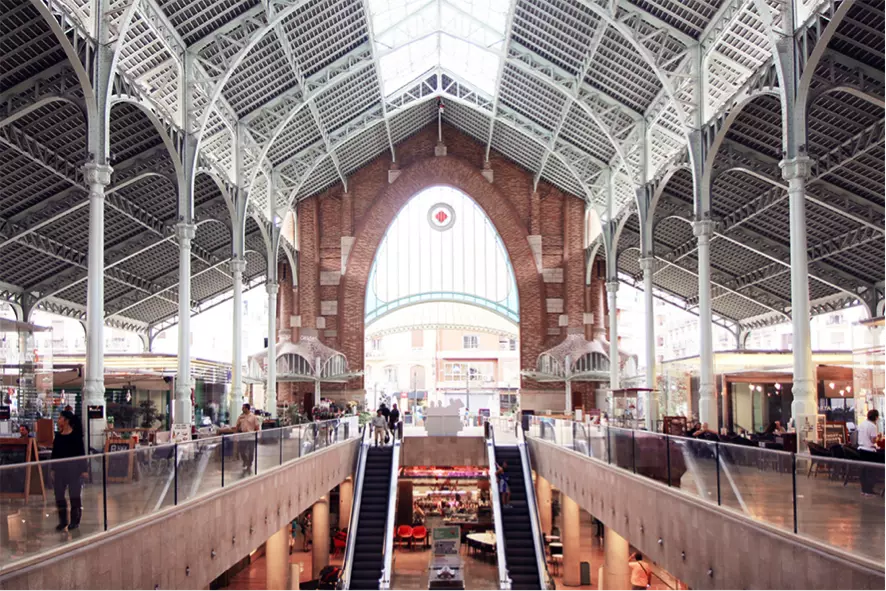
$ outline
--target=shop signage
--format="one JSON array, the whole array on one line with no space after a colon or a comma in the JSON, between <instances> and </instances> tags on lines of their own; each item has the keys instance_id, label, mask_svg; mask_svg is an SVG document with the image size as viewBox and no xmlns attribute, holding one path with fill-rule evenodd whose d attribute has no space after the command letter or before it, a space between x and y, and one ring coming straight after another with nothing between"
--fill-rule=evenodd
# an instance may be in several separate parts
<instances>
[{"instance_id":1,"label":"shop signage","mask_svg":"<svg viewBox=\"0 0 886 591\"><path fill-rule=\"evenodd\" d=\"M458 555L460 550L460 542L461 538L459 526L447 526L443 527L437 527L433 529L434 555Z\"/></svg>"},{"instance_id":2,"label":"shop signage","mask_svg":"<svg viewBox=\"0 0 886 591\"><path fill-rule=\"evenodd\" d=\"M87 418L91 420L92 419L96 419L100 420L104 418L104 405L88 405L87 408Z\"/></svg>"},{"instance_id":3,"label":"shop signage","mask_svg":"<svg viewBox=\"0 0 886 591\"><path fill-rule=\"evenodd\" d=\"M173 424L171 434L171 442L176 443L190 441L191 439L191 424Z\"/></svg>"},{"instance_id":4,"label":"shop signage","mask_svg":"<svg viewBox=\"0 0 886 591\"><path fill-rule=\"evenodd\" d=\"M0 405L0 420L10 420L11 416L11 409L9 405Z\"/></svg>"}]
</instances>

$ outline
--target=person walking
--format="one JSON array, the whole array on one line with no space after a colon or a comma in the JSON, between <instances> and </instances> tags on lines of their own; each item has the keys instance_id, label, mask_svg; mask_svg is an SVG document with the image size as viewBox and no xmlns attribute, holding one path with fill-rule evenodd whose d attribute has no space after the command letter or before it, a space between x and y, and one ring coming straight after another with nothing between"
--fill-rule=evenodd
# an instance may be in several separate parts
<instances>
[{"instance_id":1,"label":"person walking","mask_svg":"<svg viewBox=\"0 0 886 591\"><path fill-rule=\"evenodd\" d=\"M54 439L51 459L56 460L67 459L67 461L53 463L52 467L54 491L59 517L58 531L75 530L79 527L82 515L81 491L82 487L81 479L88 478L88 462L85 458L78 460L73 459L85 456L83 436L76 417L71 411L61 411L57 423L59 427ZM68 517L68 504L65 497L66 489L70 500L70 521Z\"/></svg>"},{"instance_id":2,"label":"person walking","mask_svg":"<svg viewBox=\"0 0 886 591\"><path fill-rule=\"evenodd\" d=\"M867 419L858 426L857 443L860 459L866 462L875 462L880 463L883 461L881 457L877 452L877 445L879 437L877 425L877 421L879 418L879 412L874 409L868 412ZM861 481L862 495L867 496L873 495L876 482L877 470L862 466L861 471Z\"/></svg>"},{"instance_id":3,"label":"person walking","mask_svg":"<svg viewBox=\"0 0 886 591\"><path fill-rule=\"evenodd\" d=\"M649 571L642 565L643 556L638 552L633 554L629 558L629 565L631 573L630 579L633 590L647 589L649 586Z\"/></svg>"},{"instance_id":4,"label":"person walking","mask_svg":"<svg viewBox=\"0 0 886 591\"><path fill-rule=\"evenodd\" d=\"M242 413L238 418L236 424L236 432L241 433L256 432L260 430L260 425L258 417L252 412L250 404L244 403L242 407ZM237 440L239 455L243 465L243 471L247 472L251 471L255 452L255 443L251 440L247 441L245 437Z\"/></svg>"},{"instance_id":5,"label":"person walking","mask_svg":"<svg viewBox=\"0 0 886 591\"><path fill-rule=\"evenodd\" d=\"M397 425L400 419L400 412L396 403L392 405L392 407L388 419L389 429L392 433L396 433Z\"/></svg>"},{"instance_id":6,"label":"person walking","mask_svg":"<svg viewBox=\"0 0 886 591\"><path fill-rule=\"evenodd\" d=\"M496 466L496 476L501 500L503 508L511 508L510 500L511 498L511 493L509 485L509 476L507 472L507 463L506 461L499 465Z\"/></svg>"},{"instance_id":7,"label":"person walking","mask_svg":"<svg viewBox=\"0 0 886 591\"><path fill-rule=\"evenodd\" d=\"M377 415L372 420L370 424L373 430L375 446L384 445L385 441L384 440L388 430L388 423L383 414L381 408L377 411Z\"/></svg>"}]
</instances>

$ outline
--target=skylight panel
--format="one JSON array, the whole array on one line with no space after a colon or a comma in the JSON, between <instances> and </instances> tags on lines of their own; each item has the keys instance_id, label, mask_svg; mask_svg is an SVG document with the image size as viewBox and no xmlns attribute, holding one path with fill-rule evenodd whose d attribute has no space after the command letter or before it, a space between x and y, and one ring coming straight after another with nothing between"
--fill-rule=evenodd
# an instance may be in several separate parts
<instances>
[{"instance_id":1,"label":"skylight panel","mask_svg":"<svg viewBox=\"0 0 886 591\"><path fill-rule=\"evenodd\" d=\"M444 34L441 39L440 66L452 72L473 86L491 96L494 92L500 60L496 54L482 49L463 40Z\"/></svg>"},{"instance_id":2,"label":"skylight panel","mask_svg":"<svg viewBox=\"0 0 886 591\"><path fill-rule=\"evenodd\" d=\"M367 0L384 95L388 96L436 68L448 70L455 76L489 95L493 94L500 63L500 55L505 45L505 33L509 0Z\"/></svg>"}]
</instances>

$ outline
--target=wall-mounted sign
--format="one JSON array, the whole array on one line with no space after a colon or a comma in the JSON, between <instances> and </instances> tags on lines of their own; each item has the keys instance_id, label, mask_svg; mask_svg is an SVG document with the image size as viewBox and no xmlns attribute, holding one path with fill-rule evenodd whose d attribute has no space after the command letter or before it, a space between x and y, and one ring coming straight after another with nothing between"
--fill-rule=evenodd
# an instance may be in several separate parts
<instances>
[{"instance_id":1,"label":"wall-mounted sign","mask_svg":"<svg viewBox=\"0 0 886 591\"><path fill-rule=\"evenodd\" d=\"M104 405L88 405L87 408L87 419L96 419L100 420L104 418Z\"/></svg>"}]
</instances>

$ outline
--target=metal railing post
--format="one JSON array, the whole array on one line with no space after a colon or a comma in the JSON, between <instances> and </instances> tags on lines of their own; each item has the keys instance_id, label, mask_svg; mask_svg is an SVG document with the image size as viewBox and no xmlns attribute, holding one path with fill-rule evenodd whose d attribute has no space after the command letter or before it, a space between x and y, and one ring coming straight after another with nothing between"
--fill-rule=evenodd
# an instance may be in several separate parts
<instances>
[{"instance_id":1,"label":"metal railing post","mask_svg":"<svg viewBox=\"0 0 886 591\"><path fill-rule=\"evenodd\" d=\"M720 458L720 447L719 442L715 442L716 473L717 493L717 502L718 506L721 505L721 481Z\"/></svg>"},{"instance_id":2,"label":"metal railing post","mask_svg":"<svg viewBox=\"0 0 886 591\"><path fill-rule=\"evenodd\" d=\"M224 487L225 483L225 459L226 451L225 442L225 438L224 433L221 437L221 487Z\"/></svg>"},{"instance_id":3,"label":"metal railing post","mask_svg":"<svg viewBox=\"0 0 886 591\"><path fill-rule=\"evenodd\" d=\"M672 486L671 475L670 445L670 438L665 434L666 451L667 471L667 482L669 487Z\"/></svg>"},{"instance_id":4,"label":"metal railing post","mask_svg":"<svg viewBox=\"0 0 886 591\"><path fill-rule=\"evenodd\" d=\"M177 505L178 501L178 443L174 443L174 448L174 505Z\"/></svg>"},{"instance_id":5,"label":"metal railing post","mask_svg":"<svg viewBox=\"0 0 886 591\"><path fill-rule=\"evenodd\" d=\"M632 470L636 475L636 451L635 434L635 430L631 430L632 448Z\"/></svg>"},{"instance_id":6,"label":"metal railing post","mask_svg":"<svg viewBox=\"0 0 886 591\"><path fill-rule=\"evenodd\" d=\"M279 449L279 465L281 465L282 467L283 461L283 434L282 430L278 433Z\"/></svg>"},{"instance_id":7,"label":"metal railing post","mask_svg":"<svg viewBox=\"0 0 886 591\"><path fill-rule=\"evenodd\" d=\"M796 453L791 453L792 465L792 486L793 508L793 531L796 535L798 532L798 510L797 489L797 485L796 470L797 472Z\"/></svg>"},{"instance_id":8,"label":"metal railing post","mask_svg":"<svg viewBox=\"0 0 886 591\"><path fill-rule=\"evenodd\" d=\"M103 507L103 511L104 531L108 531L108 512L107 505L108 501L107 494L107 454L102 454L102 485Z\"/></svg>"},{"instance_id":9,"label":"metal railing post","mask_svg":"<svg viewBox=\"0 0 886 591\"><path fill-rule=\"evenodd\" d=\"M612 461L611 460L611 432L609 427L607 425L606 430L606 436L607 458L607 463L611 465Z\"/></svg>"},{"instance_id":10,"label":"metal railing post","mask_svg":"<svg viewBox=\"0 0 886 591\"><path fill-rule=\"evenodd\" d=\"M255 431L254 440L254 474L257 475L258 471L258 462L259 464L258 455L259 435L259 431Z\"/></svg>"}]
</instances>

